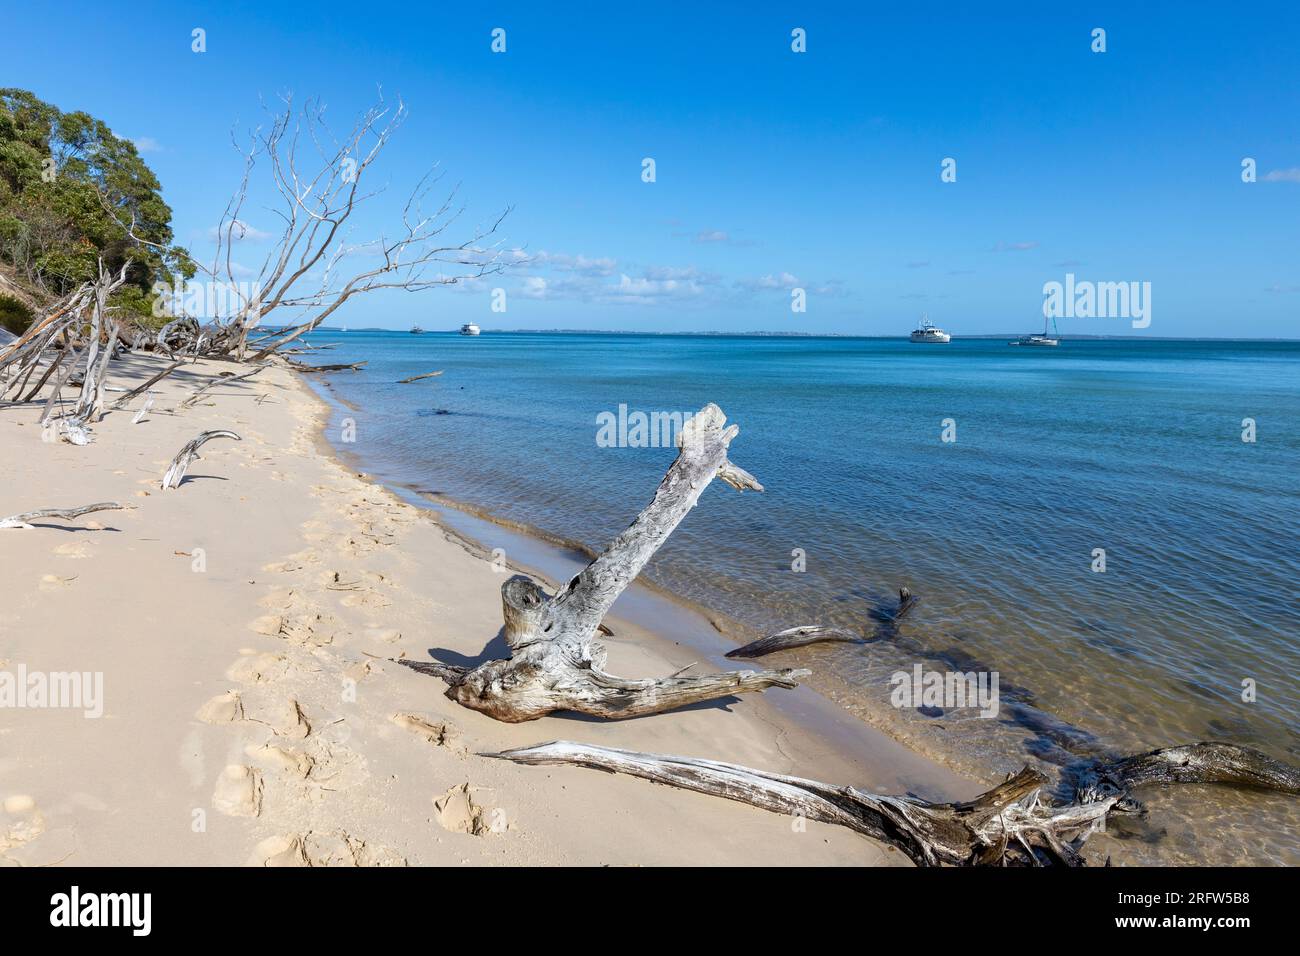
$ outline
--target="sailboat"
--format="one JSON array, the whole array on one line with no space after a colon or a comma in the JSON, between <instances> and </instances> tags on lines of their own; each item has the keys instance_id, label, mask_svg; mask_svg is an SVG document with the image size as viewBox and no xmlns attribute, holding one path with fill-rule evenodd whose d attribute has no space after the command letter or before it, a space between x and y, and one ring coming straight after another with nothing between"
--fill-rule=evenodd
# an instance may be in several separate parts
<instances>
[{"instance_id":1,"label":"sailboat","mask_svg":"<svg viewBox=\"0 0 1300 956\"><path fill-rule=\"evenodd\" d=\"M418 325L413 327L409 330L411 334L424 334L424 329Z\"/></svg>"},{"instance_id":2,"label":"sailboat","mask_svg":"<svg viewBox=\"0 0 1300 956\"><path fill-rule=\"evenodd\" d=\"M1015 342L1008 343L1014 345L1040 347L1054 347L1060 344L1059 334L1054 318L1045 317L1044 330L1042 334L1035 333L1023 336ZM1053 333L1049 335L1049 327Z\"/></svg>"}]
</instances>

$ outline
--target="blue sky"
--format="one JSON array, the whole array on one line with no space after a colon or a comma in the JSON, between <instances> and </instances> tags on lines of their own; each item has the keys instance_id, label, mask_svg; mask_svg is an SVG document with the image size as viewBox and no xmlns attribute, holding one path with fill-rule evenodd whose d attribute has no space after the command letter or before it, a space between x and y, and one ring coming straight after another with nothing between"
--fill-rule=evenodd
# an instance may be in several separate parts
<instances>
[{"instance_id":1,"label":"blue sky","mask_svg":"<svg viewBox=\"0 0 1300 956\"><path fill-rule=\"evenodd\" d=\"M133 4L131 14L74 2L10 7L0 43L1 84L25 87L66 110L86 109L142 145L174 210L177 237L201 254L241 169L229 135L258 122L261 98L319 96L340 128L376 96L403 97L411 115L372 174L390 187L355 224L358 241L379 234L410 186L434 160L461 189L469 220L486 219L510 204L503 247L518 266L484 286L355 299L338 316L349 326L449 328L472 319L484 327L906 333L922 311L957 335L1027 331L1042 323L1043 284L1074 273L1079 280L1151 283L1151 326L1137 334L1125 318L1065 319L1062 332L1191 336L1300 336L1300 7L1291 2L1249 5L1053 3L941 5L777 4L488 5L468 10L431 3L406 12L397 4ZM251 207L244 217L257 231L274 229L272 215ZM506 288L507 313L490 311L491 287ZM264 253L251 238L236 253L255 265ZM790 311L793 286L807 290L807 312ZM1254 158L1259 182L1242 183L1241 162ZM807 53L790 50L795 26L807 31ZM957 182L940 182L940 163L957 161ZM655 158L657 182L642 182L642 158ZM207 52L191 52L193 28L206 30ZM506 53L489 49L495 27L506 29ZM1106 53L1090 50L1095 27L1106 29Z\"/></svg>"}]
</instances>

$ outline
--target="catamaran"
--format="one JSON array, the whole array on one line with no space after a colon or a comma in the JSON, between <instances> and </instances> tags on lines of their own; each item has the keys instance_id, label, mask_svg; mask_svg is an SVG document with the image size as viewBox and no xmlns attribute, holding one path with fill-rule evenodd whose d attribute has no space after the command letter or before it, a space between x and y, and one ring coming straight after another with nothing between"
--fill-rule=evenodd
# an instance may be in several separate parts
<instances>
[{"instance_id":1,"label":"catamaran","mask_svg":"<svg viewBox=\"0 0 1300 956\"><path fill-rule=\"evenodd\" d=\"M459 329L459 334L463 335L474 336L480 335L481 332L480 327L473 323L466 323Z\"/></svg>"},{"instance_id":2,"label":"catamaran","mask_svg":"<svg viewBox=\"0 0 1300 956\"><path fill-rule=\"evenodd\" d=\"M910 334L910 342L917 343L946 344L950 342L951 337L948 333L932 324L928 319L928 314L923 314L919 327Z\"/></svg>"},{"instance_id":3,"label":"catamaran","mask_svg":"<svg viewBox=\"0 0 1300 956\"><path fill-rule=\"evenodd\" d=\"M1053 318L1045 318L1044 332L1040 334L1036 333L1023 336L1016 342L1008 343L1012 345L1044 347L1054 347L1060 345L1059 333ZM1050 327L1052 334L1047 334Z\"/></svg>"}]
</instances>

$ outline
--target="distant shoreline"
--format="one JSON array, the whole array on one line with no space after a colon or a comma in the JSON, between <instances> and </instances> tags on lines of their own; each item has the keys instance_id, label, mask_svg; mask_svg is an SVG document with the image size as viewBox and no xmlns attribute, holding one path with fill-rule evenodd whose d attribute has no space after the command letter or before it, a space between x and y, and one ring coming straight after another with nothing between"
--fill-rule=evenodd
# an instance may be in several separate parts
<instances>
[{"instance_id":1,"label":"distant shoreline","mask_svg":"<svg viewBox=\"0 0 1300 956\"><path fill-rule=\"evenodd\" d=\"M484 329L481 334L582 335L684 337L833 339L895 341L907 341L907 334L887 335L872 335L826 332L822 333L783 331L677 331L577 329ZM1270 344L1300 344L1300 338L1259 338L1241 337L1060 334L1061 341L1188 342L1232 342ZM365 332L410 333L406 328L362 327L344 329L336 327L319 327L313 333L352 334ZM994 333L954 334L953 341L1017 339L1025 333L1021 331ZM420 334L460 336L456 329L426 330Z\"/></svg>"}]
</instances>

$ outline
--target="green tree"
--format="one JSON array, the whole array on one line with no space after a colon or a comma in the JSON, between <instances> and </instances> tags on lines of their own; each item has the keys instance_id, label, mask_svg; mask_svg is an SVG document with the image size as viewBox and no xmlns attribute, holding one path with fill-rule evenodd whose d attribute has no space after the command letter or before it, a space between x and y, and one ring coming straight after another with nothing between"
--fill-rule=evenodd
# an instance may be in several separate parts
<instances>
[{"instance_id":1,"label":"green tree","mask_svg":"<svg viewBox=\"0 0 1300 956\"><path fill-rule=\"evenodd\" d=\"M192 277L194 270L183 249L173 244L170 209L161 196L159 182L131 142L117 137L104 122L84 112L64 113L24 89L0 88L0 261L30 285L58 296L95 277L99 258L115 273L129 260L128 280L116 296L114 305L143 317L150 316L153 284ZM127 233L133 221L135 234L156 246L137 243Z\"/></svg>"}]
</instances>

